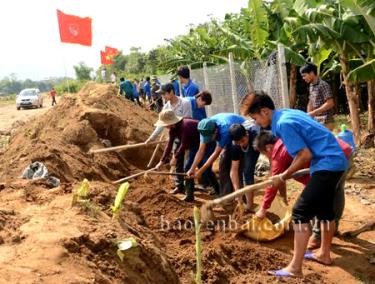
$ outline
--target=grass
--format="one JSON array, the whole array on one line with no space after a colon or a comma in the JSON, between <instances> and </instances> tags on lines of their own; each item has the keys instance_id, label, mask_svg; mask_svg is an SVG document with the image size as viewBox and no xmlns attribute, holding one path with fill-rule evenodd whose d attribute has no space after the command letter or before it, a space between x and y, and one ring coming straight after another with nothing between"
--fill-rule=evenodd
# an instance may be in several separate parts
<instances>
[{"instance_id":1,"label":"grass","mask_svg":"<svg viewBox=\"0 0 375 284\"><path fill-rule=\"evenodd\" d=\"M0 96L0 106L3 105L15 104L16 98L16 94L11 94L13 95L4 96Z\"/></svg>"},{"instance_id":2,"label":"grass","mask_svg":"<svg viewBox=\"0 0 375 284\"><path fill-rule=\"evenodd\" d=\"M351 128L351 124L349 115L340 114L335 116L334 127L334 132L340 132L340 125L342 124L346 124L348 129L352 130ZM368 112L363 112L361 113L360 114L360 119L361 129L367 129L368 117Z\"/></svg>"}]
</instances>

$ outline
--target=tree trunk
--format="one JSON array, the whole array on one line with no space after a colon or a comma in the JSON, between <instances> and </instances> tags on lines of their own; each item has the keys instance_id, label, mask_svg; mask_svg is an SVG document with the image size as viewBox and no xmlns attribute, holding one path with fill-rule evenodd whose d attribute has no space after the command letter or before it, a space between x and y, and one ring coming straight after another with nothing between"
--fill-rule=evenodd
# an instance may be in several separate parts
<instances>
[{"instance_id":1,"label":"tree trunk","mask_svg":"<svg viewBox=\"0 0 375 284\"><path fill-rule=\"evenodd\" d=\"M361 85L359 82L356 82L355 85L356 96L358 99L358 105L360 113L364 111L365 111L364 104L363 106L362 100Z\"/></svg>"},{"instance_id":2,"label":"tree trunk","mask_svg":"<svg viewBox=\"0 0 375 284\"><path fill-rule=\"evenodd\" d=\"M296 107L297 91L297 67L295 64L291 64L290 69L290 84L289 88L290 92L290 108L294 108Z\"/></svg>"},{"instance_id":3,"label":"tree trunk","mask_svg":"<svg viewBox=\"0 0 375 284\"><path fill-rule=\"evenodd\" d=\"M331 86L334 102L334 110L335 114L338 114L340 109L339 108L339 103L338 99L339 91L339 87L337 83L337 78L335 74L333 77L333 80L331 82ZM340 78L339 75L338 78Z\"/></svg>"},{"instance_id":4,"label":"tree trunk","mask_svg":"<svg viewBox=\"0 0 375 284\"><path fill-rule=\"evenodd\" d=\"M368 132L371 133L375 133L375 79L367 82L368 86Z\"/></svg>"},{"instance_id":5,"label":"tree trunk","mask_svg":"<svg viewBox=\"0 0 375 284\"><path fill-rule=\"evenodd\" d=\"M349 71L348 62L347 58L341 57L340 58L340 63L342 68L342 72L344 80L345 87L348 104L349 106L351 122L351 127L354 135L355 143L360 146L360 121L358 108L359 104L358 98L354 84L348 81L347 79L347 75Z\"/></svg>"}]
</instances>

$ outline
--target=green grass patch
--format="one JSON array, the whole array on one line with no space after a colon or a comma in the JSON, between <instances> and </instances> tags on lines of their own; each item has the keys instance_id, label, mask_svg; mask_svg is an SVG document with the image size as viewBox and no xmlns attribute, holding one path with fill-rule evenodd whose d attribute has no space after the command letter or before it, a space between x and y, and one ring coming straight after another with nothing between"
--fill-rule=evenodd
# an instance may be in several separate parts
<instances>
[{"instance_id":1,"label":"green grass patch","mask_svg":"<svg viewBox=\"0 0 375 284\"><path fill-rule=\"evenodd\" d=\"M342 124L346 124L348 129L351 130L351 124L349 115L341 114L335 116L334 127L335 133L338 132L336 133L340 132L340 125ZM360 114L360 119L361 129L367 129L368 117L368 112L363 112L361 113Z\"/></svg>"},{"instance_id":2,"label":"green grass patch","mask_svg":"<svg viewBox=\"0 0 375 284\"><path fill-rule=\"evenodd\" d=\"M0 105L4 105L15 104L16 98L16 94L11 94L13 95L1 96L0 97Z\"/></svg>"}]
</instances>

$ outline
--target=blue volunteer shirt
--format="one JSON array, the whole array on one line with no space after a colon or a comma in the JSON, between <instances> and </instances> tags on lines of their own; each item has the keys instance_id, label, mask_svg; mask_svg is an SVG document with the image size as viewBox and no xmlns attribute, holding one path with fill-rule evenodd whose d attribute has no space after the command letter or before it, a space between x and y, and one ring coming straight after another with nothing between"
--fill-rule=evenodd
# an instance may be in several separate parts
<instances>
[{"instance_id":1,"label":"blue volunteer shirt","mask_svg":"<svg viewBox=\"0 0 375 284\"><path fill-rule=\"evenodd\" d=\"M186 97L185 99L189 101L191 103L192 113L192 118L199 121L207 117L206 111L204 107L202 108L198 108L195 97Z\"/></svg>"},{"instance_id":2,"label":"blue volunteer shirt","mask_svg":"<svg viewBox=\"0 0 375 284\"><path fill-rule=\"evenodd\" d=\"M133 85L133 96L135 97L139 97L139 94L137 90L137 86L135 82Z\"/></svg>"},{"instance_id":3,"label":"blue volunteer shirt","mask_svg":"<svg viewBox=\"0 0 375 284\"><path fill-rule=\"evenodd\" d=\"M176 96L180 96L179 83L177 80L173 80L172 85L173 83L174 91Z\"/></svg>"},{"instance_id":4,"label":"blue volunteer shirt","mask_svg":"<svg viewBox=\"0 0 375 284\"><path fill-rule=\"evenodd\" d=\"M121 81L119 86L121 93L121 94L125 94L125 81Z\"/></svg>"},{"instance_id":5,"label":"blue volunteer shirt","mask_svg":"<svg viewBox=\"0 0 375 284\"><path fill-rule=\"evenodd\" d=\"M226 145L231 144L232 141L229 134L229 129L231 125L237 123L241 124L246 120L241 116L236 114L230 113L220 113L209 118L215 122L218 129L218 134L216 140L219 147L224 148ZM201 140L202 142L202 138L201 136Z\"/></svg>"},{"instance_id":6,"label":"blue volunteer shirt","mask_svg":"<svg viewBox=\"0 0 375 284\"><path fill-rule=\"evenodd\" d=\"M144 83L144 90L145 94L147 97L151 97L151 85L149 81L146 81L145 85Z\"/></svg>"},{"instance_id":7,"label":"blue volunteer shirt","mask_svg":"<svg viewBox=\"0 0 375 284\"><path fill-rule=\"evenodd\" d=\"M186 97L193 97L199 93L199 89L198 85L197 85L190 79L188 83L189 84L184 85L183 88L183 96Z\"/></svg>"},{"instance_id":8,"label":"blue volunteer shirt","mask_svg":"<svg viewBox=\"0 0 375 284\"><path fill-rule=\"evenodd\" d=\"M324 170L331 171L343 171L347 169L348 163L346 158L334 135L325 127L313 119L306 113L298 110L290 109L283 109L281 110L274 110L272 118L272 133L282 140L287 150L292 157L296 156L298 152L304 148L308 148L312 154L312 159L310 169L311 173Z\"/></svg>"}]
</instances>

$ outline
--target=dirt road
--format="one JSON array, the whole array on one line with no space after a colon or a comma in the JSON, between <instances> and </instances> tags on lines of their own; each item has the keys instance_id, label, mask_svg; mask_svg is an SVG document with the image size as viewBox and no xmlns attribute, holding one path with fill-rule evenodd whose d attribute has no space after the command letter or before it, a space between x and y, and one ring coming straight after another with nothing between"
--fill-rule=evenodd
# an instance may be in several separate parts
<instances>
[{"instance_id":1,"label":"dirt road","mask_svg":"<svg viewBox=\"0 0 375 284\"><path fill-rule=\"evenodd\" d=\"M48 97L44 99L44 104L43 108L31 109L25 109L17 110L15 104L4 105L0 105L0 131L6 131L11 130L10 128L15 121L26 121L33 117L33 116L45 113L45 112L51 108L51 101Z\"/></svg>"}]
</instances>

